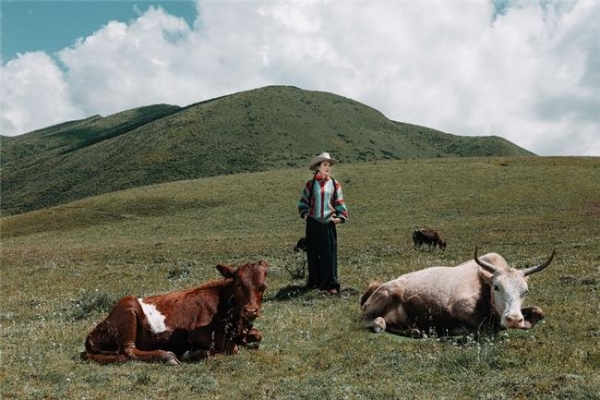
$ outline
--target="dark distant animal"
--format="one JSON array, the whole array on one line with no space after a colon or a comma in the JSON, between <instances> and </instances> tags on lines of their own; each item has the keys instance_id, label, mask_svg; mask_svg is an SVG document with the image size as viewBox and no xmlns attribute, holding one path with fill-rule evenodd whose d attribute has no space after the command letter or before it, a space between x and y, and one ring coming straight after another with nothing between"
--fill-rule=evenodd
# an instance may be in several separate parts
<instances>
[{"instance_id":1,"label":"dark distant animal","mask_svg":"<svg viewBox=\"0 0 600 400\"><path fill-rule=\"evenodd\" d=\"M403 275L386 283L373 282L362 296L360 302L365 324L377 333L386 331L405 336L422 337L434 332L439 335L470 334L477 335L481 332L495 332L506 329L530 329L544 317L542 310L536 306L522 308L522 303L528 291L527 276L546 268L551 263L556 251L543 264L519 270L509 266L503 257L495 253L490 253L478 258L476 249L474 259L453 267L432 267Z\"/></svg>"},{"instance_id":2,"label":"dark distant animal","mask_svg":"<svg viewBox=\"0 0 600 400\"><path fill-rule=\"evenodd\" d=\"M307 250L306 239L307 238L303 237L299 239L294 249L295 252L299 252L301 251L306 252Z\"/></svg>"},{"instance_id":3,"label":"dark distant animal","mask_svg":"<svg viewBox=\"0 0 600 400\"><path fill-rule=\"evenodd\" d=\"M232 354L238 353L238 346L257 345L262 339L262 333L252 325L260 315L268 267L265 261L240 265L237 269L223 263L216 266L224 278L207 282L195 288L142 298L127 296L119 301L105 320L99 323L86 338L85 345L86 351L82 353L82 358L103 364L133 360L179 364L181 360L197 360L217 353Z\"/></svg>"},{"instance_id":4,"label":"dark distant animal","mask_svg":"<svg viewBox=\"0 0 600 400\"><path fill-rule=\"evenodd\" d=\"M301 259L295 264L284 267L290 274L293 279L301 279L305 278L306 274L307 264L307 260L306 255L302 255ZM307 246L305 237L301 237L297 242L293 250L298 253L302 252L307 253Z\"/></svg>"},{"instance_id":5,"label":"dark distant animal","mask_svg":"<svg viewBox=\"0 0 600 400\"><path fill-rule=\"evenodd\" d=\"M430 251L437 246L442 250L445 250L446 246L446 242L440 233L432 229L416 229L413 233L413 238L414 248L421 247L424 243L428 245Z\"/></svg>"}]
</instances>

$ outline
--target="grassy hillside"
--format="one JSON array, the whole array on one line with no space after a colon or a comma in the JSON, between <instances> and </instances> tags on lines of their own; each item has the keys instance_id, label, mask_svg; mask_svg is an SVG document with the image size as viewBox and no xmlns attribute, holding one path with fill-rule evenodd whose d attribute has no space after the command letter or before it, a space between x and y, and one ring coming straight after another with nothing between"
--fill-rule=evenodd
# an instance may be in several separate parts
<instances>
[{"instance_id":1,"label":"grassy hillside","mask_svg":"<svg viewBox=\"0 0 600 400\"><path fill-rule=\"evenodd\" d=\"M44 208L99 194L157 183L243 172L253 172L290 167L304 167L311 156L328 150L345 163L376 160L457 156L515 156L532 154L505 140L495 137L460 137L418 126L390 121L378 111L352 100L329 93L307 91L291 87L273 86L223 97L181 108L163 105L144 107L103 118L98 116L55 126L13 138L2 138L2 210L5 215Z\"/></svg>"},{"instance_id":2,"label":"grassy hillside","mask_svg":"<svg viewBox=\"0 0 600 400\"><path fill-rule=\"evenodd\" d=\"M131 131L148 123L179 111L181 107L168 105L155 105L130 110L115 114L104 118L98 115L82 120L67 122L15 137L3 137L2 162L4 168L14 168L26 166L28 161L71 153L77 150Z\"/></svg>"},{"instance_id":3,"label":"grassy hillside","mask_svg":"<svg viewBox=\"0 0 600 400\"><path fill-rule=\"evenodd\" d=\"M339 269L343 292L338 298L296 290L304 281L292 279L290 271L302 264L302 256L291 251L295 242L303 233L303 225L297 216L296 202L309 171L295 168L182 181L131 189L1 219L2 265L0 308L0 396L4 399L63 398L126 399L155 398L240 399L396 399L499 399L600 399L600 310L597 299L600 288L600 159L528 157L375 161L336 166L335 176L342 181L351 219L339 228ZM137 363L101 367L78 359L86 335L120 296L129 293L141 296L190 287L218 275L213 265L219 262L237 263L265 258L271 265L263 314L255 325L265 333L262 349L175 367ZM530 277L530 293L524 305L540 305L547 317L531 331L511 331L477 341L467 338L406 339L389 334L375 335L359 327L359 295L373 278L392 279L403 273L433 265L455 265L471 257L476 244L481 252L498 251L513 265L522 267L543 261L555 247L557 258L546 270ZM427 226L440 230L449 243L445 252L412 249L411 236L413 228Z\"/></svg>"}]
</instances>

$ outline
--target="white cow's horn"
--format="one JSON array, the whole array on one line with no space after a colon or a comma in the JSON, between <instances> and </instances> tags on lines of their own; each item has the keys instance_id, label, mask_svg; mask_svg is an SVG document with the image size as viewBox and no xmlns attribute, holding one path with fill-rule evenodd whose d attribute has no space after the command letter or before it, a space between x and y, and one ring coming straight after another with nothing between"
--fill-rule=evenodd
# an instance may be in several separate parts
<instances>
[{"instance_id":1,"label":"white cow's horn","mask_svg":"<svg viewBox=\"0 0 600 400\"><path fill-rule=\"evenodd\" d=\"M551 255L547 261L545 263L527 268L521 270L525 277L536 272L538 272L542 270L548 266L551 262L556 253L556 249L554 249Z\"/></svg>"},{"instance_id":2,"label":"white cow's horn","mask_svg":"<svg viewBox=\"0 0 600 400\"><path fill-rule=\"evenodd\" d=\"M477 245L475 248L474 259L476 263L489 272L493 274L497 269L494 265L483 260L478 258L477 251Z\"/></svg>"}]
</instances>

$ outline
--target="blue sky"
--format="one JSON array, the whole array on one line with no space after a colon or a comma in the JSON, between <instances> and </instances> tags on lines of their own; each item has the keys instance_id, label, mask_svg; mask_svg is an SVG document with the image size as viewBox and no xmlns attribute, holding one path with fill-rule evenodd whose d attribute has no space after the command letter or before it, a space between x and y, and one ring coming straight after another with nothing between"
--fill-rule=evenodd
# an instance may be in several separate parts
<instances>
[{"instance_id":1,"label":"blue sky","mask_svg":"<svg viewBox=\"0 0 600 400\"><path fill-rule=\"evenodd\" d=\"M110 20L129 21L137 17L151 6L161 7L170 14L184 18L191 26L197 14L194 1L190 0L155 1L145 0L138 1L114 0L106 1L88 0L66 1L44 0L31 1L25 0L2 0L0 7L2 20L1 31L1 59L7 61L16 57L17 53L44 51L50 54L73 45L76 39L91 35Z\"/></svg>"},{"instance_id":2,"label":"blue sky","mask_svg":"<svg viewBox=\"0 0 600 400\"><path fill-rule=\"evenodd\" d=\"M600 155L600 0L289 0L89 1L43 1L1 0L0 135L14 136L70 120L110 114L137 107L161 103L183 106L221 96L268 85L289 85L343 95L377 109L392 120L422 125L457 135L480 136L500 136L539 155Z\"/></svg>"}]
</instances>

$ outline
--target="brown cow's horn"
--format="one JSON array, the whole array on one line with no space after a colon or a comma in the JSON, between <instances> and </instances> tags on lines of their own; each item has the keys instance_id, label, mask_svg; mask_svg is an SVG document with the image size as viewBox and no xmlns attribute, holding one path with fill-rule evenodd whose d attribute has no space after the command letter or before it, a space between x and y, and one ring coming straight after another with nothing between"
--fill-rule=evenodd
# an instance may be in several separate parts
<instances>
[{"instance_id":1,"label":"brown cow's horn","mask_svg":"<svg viewBox=\"0 0 600 400\"><path fill-rule=\"evenodd\" d=\"M475 248L474 259L476 263L489 272L493 274L497 269L497 267L496 267L490 263L485 262L485 261L478 258L477 251L477 245Z\"/></svg>"},{"instance_id":2,"label":"brown cow's horn","mask_svg":"<svg viewBox=\"0 0 600 400\"><path fill-rule=\"evenodd\" d=\"M547 267L551 262L556 253L556 249L554 249L551 255L548 260L544 263L539 265L527 268L521 270L525 277L529 275L540 271Z\"/></svg>"}]
</instances>

